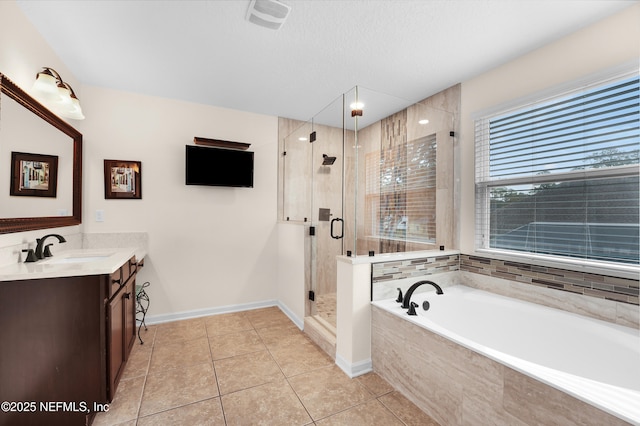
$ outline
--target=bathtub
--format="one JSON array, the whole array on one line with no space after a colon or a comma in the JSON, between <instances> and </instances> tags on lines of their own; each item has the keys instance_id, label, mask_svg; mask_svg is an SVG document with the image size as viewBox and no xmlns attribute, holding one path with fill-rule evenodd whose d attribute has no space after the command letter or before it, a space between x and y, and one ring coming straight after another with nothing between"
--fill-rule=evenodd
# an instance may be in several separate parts
<instances>
[{"instance_id":1,"label":"bathtub","mask_svg":"<svg viewBox=\"0 0 640 426\"><path fill-rule=\"evenodd\" d=\"M408 316L394 299L372 302L373 305L393 315L415 324L451 341L578 399L627 422L640 426L640 334L638 330L506 297L460 285L445 287L443 295L436 295L433 290L413 295L412 300L419 304L416 316ZM430 301L430 307L426 312L422 306L424 300ZM430 348L424 348L426 356Z\"/></svg>"}]
</instances>

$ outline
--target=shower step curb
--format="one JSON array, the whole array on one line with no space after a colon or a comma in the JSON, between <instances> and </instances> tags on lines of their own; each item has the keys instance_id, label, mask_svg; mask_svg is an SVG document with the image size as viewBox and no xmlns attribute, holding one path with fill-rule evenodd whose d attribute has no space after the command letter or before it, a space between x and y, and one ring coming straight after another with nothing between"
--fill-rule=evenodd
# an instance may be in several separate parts
<instances>
[{"instance_id":1,"label":"shower step curb","mask_svg":"<svg viewBox=\"0 0 640 426\"><path fill-rule=\"evenodd\" d=\"M335 328L325 321L317 317L304 317L304 333L325 352L334 360L336 356L336 333Z\"/></svg>"}]
</instances>

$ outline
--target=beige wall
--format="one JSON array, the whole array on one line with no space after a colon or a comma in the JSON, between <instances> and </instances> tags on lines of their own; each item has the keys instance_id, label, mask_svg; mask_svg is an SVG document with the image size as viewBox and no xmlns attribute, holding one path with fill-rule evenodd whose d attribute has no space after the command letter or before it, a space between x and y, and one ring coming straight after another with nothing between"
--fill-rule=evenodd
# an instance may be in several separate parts
<instances>
[{"instance_id":1,"label":"beige wall","mask_svg":"<svg viewBox=\"0 0 640 426\"><path fill-rule=\"evenodd\" d=\"M156 98L94 87L86 86L83 104L85 113L84 195L84 231L90 233L144 231L149 233L149 255L140 278L151 281L152 314L171 313L277 299L276 173L277 118L173 100ZM192 143L195 136L251 143L250 150L255 152L254 188L231 188L196 186L186 186L184 182L184 146ZM142 161L142 200L104 200L103 159ZM105 222L94 221L96 210L104 210Z\"/></svg>"},{"instance_id":2,"label":"beige wall","mask_svg":"<svg viewBox=\"0 0 640 426\"><path fill-rule=\"evenodd\" d=\"M635 5L619 13L470 80L462 83L460 154L459 166L461 183L460 202L460 248L463 253L474 253L474 139L473 114L521 98L601 72L631 61L638 64L640 52L640 3Z\"/></svg>"}]
</instances>

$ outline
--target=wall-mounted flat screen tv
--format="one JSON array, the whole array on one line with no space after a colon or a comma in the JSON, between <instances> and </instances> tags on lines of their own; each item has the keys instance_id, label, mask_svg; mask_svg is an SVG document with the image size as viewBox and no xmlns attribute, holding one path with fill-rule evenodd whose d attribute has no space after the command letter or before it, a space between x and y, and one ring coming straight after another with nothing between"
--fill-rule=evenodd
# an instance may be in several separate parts
<instances>
[{"instance_id":1,"label":"wall-mounted flat screen tv","mask_svg":"<svg viewBox=\"0 0 640 426\"><path fill-rule=\"evenodd\" d=\"M224 186L233 187L253 187L254 152L246 151L190 145L186 145L185 180L186 185Z\"/></svg>"}]
</instances>

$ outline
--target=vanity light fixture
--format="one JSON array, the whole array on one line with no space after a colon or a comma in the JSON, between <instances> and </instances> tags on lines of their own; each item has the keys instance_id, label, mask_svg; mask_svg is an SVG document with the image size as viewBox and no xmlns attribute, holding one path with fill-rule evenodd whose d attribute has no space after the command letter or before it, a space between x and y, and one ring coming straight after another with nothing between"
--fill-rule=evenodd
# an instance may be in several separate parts
<instances>
[{"instance_id":1,"label":"vanity light fixture","mask_svg":"<svg viewBox=\"0 0 640 426\"><path fill-rule=\"evenodd\" d=\"M84 116L78 99L70 85L62 80L61 76L53 69L49 67L43 67L43 71L39 72L36 77L32 90L36 96L40 99L57 114L65 118L77 120L84 120Z\"/></svg>"}]
</instances>

